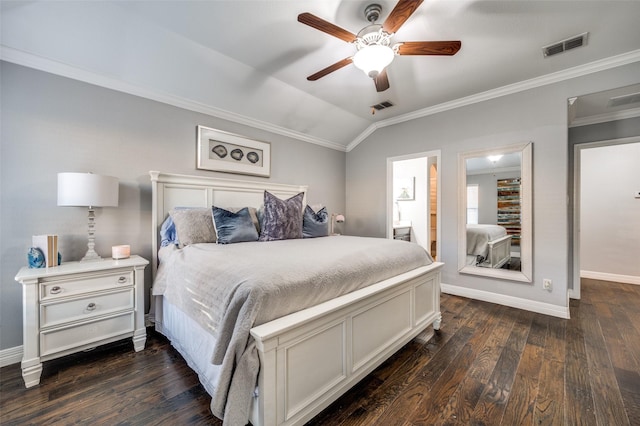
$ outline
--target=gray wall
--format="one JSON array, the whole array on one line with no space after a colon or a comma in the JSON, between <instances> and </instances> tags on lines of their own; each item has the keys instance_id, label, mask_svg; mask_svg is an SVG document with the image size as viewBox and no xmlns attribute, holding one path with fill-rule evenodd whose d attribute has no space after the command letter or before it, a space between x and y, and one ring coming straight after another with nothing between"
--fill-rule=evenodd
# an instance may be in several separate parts
<instances>
[{"instance_id":1,"label":"gray wall","mask_svg":"<svg viewBox=\"0 0 640 426\"><path fill-rule=\"evenodd\" d=\"M371 188L385 188L385 158L436 149L441 149L441 168L442 212L441 259L445 264L442 277L442 283L566 307L570 259L570 236L568 230L568 183L567 98L640 82L640 63L635 63L463 107L380 129L347 154L347 233L358 235L385 236L385 202L384 191L371 191ZM458 237L457 232L457 155L461 152L513 144L533 141L533 284L526 284L461 274L457 270ZM542 278L553 279L553 292L547 292L542 289Z\"/></svg>"},{"instance_id":2,"label":"gray wall","mask_svg":"<svg viewBox=\"0 0 640 426\"><path fill-rule=\"evenodd\" d=\"M640 199L634 198L634 193L640 190L640 142L584 149L580 153L581 178L580 183L580 267L582 271L640 277Z\"/></svg>"},{"instance_id":3,"label":"gray wall","mask_svg":"<svg viewBox=\"0 0 640 426\"><path fill-rule=\"evenodd\" d=\"M54 233L59 235L63 260L78 260L86 250L87 210L82 208L56 206L58 172L89 172L117 176L120 181L120 199L118 208L104 208L97 211L96 251L104 257L110 256L112 244L130 244L132 253L151 259L151 189L148 170L157 170L166 172L263 181L263 178L195 170L196 125L203 125L270 142L272 149L271 181L280 183L309 184L308 203L324 203L331 212L345 212L345 153L302 142L212 117L8 63L1 62L1 121L0 200L0 350L17 346L22 343L22 314L21 287L13 278L26 263L26 253L31 244L31 235ZM150 288L150 271L147 267L145 287ZM148 290L145 305L148 312Z\"/></svg>"}]
</instances>

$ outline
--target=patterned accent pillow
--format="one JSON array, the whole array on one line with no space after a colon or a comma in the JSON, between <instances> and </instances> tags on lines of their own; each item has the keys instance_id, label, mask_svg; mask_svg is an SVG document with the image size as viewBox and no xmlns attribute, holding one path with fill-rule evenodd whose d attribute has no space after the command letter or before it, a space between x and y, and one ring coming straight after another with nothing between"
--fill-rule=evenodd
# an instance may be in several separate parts
<instances>
[{"instance_id":1,"label":"patterned accent pillow","mask_svg":"<svg viewBox=\"0 0 640 426\"><path fill-rule=\"evenodd\" d=\"M241 209L235 213L225 209L214 206L212 208L213 219L217 237L217 244L226 244L253 241L258 241L258 233L253 221L252 217L247 207Z\"/></svg>"},{"instance_id":2,"label":"patterned accent pillow","mask_svg":"<svg viewBox=\"0 0 640 426\"><path fill-rule=\"evenodd\" d=\"M323 207L316 212L308 204L304 210L303 221L303 238L311 238L328 236L329 232L329 222L326 207Z\"/></svg>"},{"instance_id":3,"label":"patterned accent pillow","mask_svg":"<svg viewBox=\"0 0 640 426\"><path fill-rule=\"evenodd\" d=\"M286 200L282 200L265 190L264 195L264 202L263 215L261 227L260 241L269 241L302 238L302 217L303 209L302 204L304 196L304 191Z\"/></svg>"},{"instance_id":4,"label":"patterned accent pillow","mask_svg":"<svg viewBox=\"0 0 640 426\"><path fill-rule=\"evenodd\" d=\"M179 240L179 247L182 248L187 245L199 243L212 243L216 242L216 235L213 223L212 213L210 208L193 208L185 209L175 208L170 211L170 215L175 225L177 236Z\"/></svg>"}]
</instances>

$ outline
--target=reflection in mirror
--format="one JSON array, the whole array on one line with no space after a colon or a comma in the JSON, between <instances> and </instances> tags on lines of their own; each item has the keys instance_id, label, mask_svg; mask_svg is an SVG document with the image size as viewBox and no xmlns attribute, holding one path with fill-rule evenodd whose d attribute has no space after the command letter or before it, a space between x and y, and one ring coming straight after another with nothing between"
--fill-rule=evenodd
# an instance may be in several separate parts
<instances>
[{"instance_id":1,"label":"reflection in mirror","mask_svg":"<svg viewBox=\"0 0 640 426\"><path fill-rule=\"evenodd\" d=\"M466 153L459 155L460 184L459 241L459 272L530 282L532 266L531 253L531 143Z\"/></svg>"}]
</instances>

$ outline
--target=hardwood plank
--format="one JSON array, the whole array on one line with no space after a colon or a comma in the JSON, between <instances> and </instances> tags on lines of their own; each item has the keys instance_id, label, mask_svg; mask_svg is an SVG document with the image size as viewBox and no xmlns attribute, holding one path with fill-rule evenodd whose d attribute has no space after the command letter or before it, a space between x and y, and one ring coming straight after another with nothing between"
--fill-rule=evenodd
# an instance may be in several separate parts
<instances>
[{"instance_id":1,"label":"hardwood plank","mask_svg":"<svg viewBox=\"0 0 640 426\"><path fill-rule=\"evenodd\" d=\"M440 418L441 413L448 404L450 398L457 390L473 365L474 361L483 348L501 317L490 315L499 309L494 306L480 314L476 314L473 319L468 325L477 330L437 380L431 387L429 392L409 415L413 423L424 424L435 424Z\"/></svg>"},{"instance_id":2,"label":"hardwood plank","mask_svg":"<svg viewBox=\"0 0 640 426\"><path fill-rule=\"evenodd\" d=\"M585 338L583 333L580 306L580 301L571 300L570 309L571 320L567 323L566 334L566 340L565 389L564 424L573 425L579 424L588 425L595 425L596 423L591 387L587 365Z\"/></svg>"},{"instance_id":3,"label":"hardwood plank","mask_svg":"<svg viewBox=\"0 0 640 426\"><path fill-rule=\"evenodd\" d=\"M539 377L543 364L543 357L548 331L548 327L549 317L535 316L532 321L528 337L518 367L512 389L517 389L517 392L511 392L505 411L503 418L502 423L507 424L519 425L534 424L534 417L535 405L538 394Z\"/></svg>"},{"instance_id":4,"label":"hardwood plank","mask_svg":"<svg viewBox=\"0 0 640 426\"><path fill-rule=\"evenodd\" d=\"M523 311L514 313L515 323L490 379L485 388L472 415L472 424L500 424L508 401L510 397L515 374L524 348L534 313Z\"/></svg>"},{"instance_id":5,"label":"hardwood plank","mask_svg":"<svg viewBox=\"0 0 640 426\"><path fill-rule=\"evenodd\" d=\"M539 381L539 386L535 406L533 421L533 425L558 425L563 423L564 417L563 409L564 405L564 382L558 378L565 378L565 352L566 320L555 318L549 318L548 331L547 339L545 344L544 359L540 372Z\"/></svg>"},{"instance_id":6,"label":"hardwood plank","mask_svg":"<svg viewBox=\"0 0 640 426\"><path fill-rule=\"evenodd\" d=\"M581 324L584 331L586 347L587 363L593 398L597 423L603 425L630 425L628 417L625 411L620 390L617 383L602 331L597 316L595 306L583 303L581 307L582 314L581 319Z\"/></svg>"},{"instance_id":7,"label":"hardwood plank","mask_svg":"<svg viewBox=\"0 0 640 426\"><path fill-rule=\"evenodd\" d=\"M377 420L378 424L390 425L400 425L404 424L407 414L412 412L415 407L420 405L426 394L428 394L432 385L440 376L458 352L459 353L473 334L473 329L469 327L463 326L452 338L450 342L432 358L428 365L423 368L417 376L416 379L411 381L403 390L403 397L395 399L391 405L385 410L384 415Z\"/></svg>"},{"instance_id":8,"label":"hardwood plank","mask_svg":"<svg viewBox=\"0 0 640 426\"><path fill-rule=\"evenodd\" d=\"M514 324L513 318L509 316L505 317L510 308L502 306L496 312L497 323L488 339L471 366L469 373L463 380L444 408L439 420L445 424L469 424L473 411L496 364Z\"/></svg>"}]
</instances>

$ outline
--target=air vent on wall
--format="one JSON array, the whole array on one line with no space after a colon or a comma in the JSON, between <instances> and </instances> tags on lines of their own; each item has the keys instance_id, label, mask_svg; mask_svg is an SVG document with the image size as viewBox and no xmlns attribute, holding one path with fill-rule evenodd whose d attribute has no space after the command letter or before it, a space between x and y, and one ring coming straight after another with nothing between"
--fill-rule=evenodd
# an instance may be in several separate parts
<instances>
[{"instance_id":1,"label":"air vent on wall","mask_svg":"<svg viewBox=\"0 0 640 426\"><path fill-rule=\"evenodd\" d=\"M628 94L610 98L608 102L608 107L616 107L636 103L640 103L640 92L638 93Z\"/></svg>"},{"instance_id":2,"label":"air vent on wall","mask_svg":"<svg viewBox=\"0 0 640 426\"><path fill-rule=\"evenodd\" d=\"M579 47L587 45L588 36L588 32L584 33L544 47L542 48L544 57L552 56Z\"/></svg>"}]
</instances>

